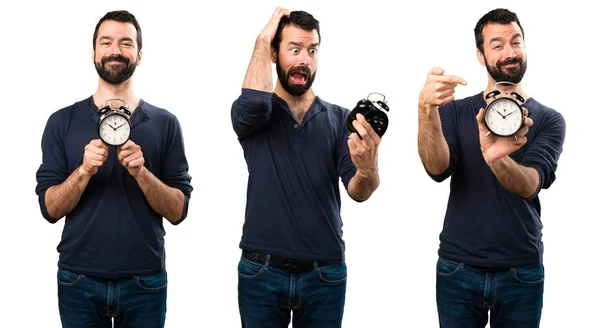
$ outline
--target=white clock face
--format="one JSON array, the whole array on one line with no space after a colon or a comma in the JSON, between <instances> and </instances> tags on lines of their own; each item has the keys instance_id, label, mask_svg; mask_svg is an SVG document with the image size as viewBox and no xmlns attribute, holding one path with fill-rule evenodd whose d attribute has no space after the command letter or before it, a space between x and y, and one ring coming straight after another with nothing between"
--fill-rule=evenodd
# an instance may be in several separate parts
<instances>
[{"instance_id":1,"label":"white clock face","mask_svg":"<svg viewBox=\"0 0 600 328\"><path fill-rule=\"evenodd\" d=\"M519 105L515 102L508 98L506 99L499 99L488 106L485 116L485 121L490 131L501 136L510 136L517 132L521 126L523 121L522 111Z\"/></svg>"},{"instance_id":2,"label":"white clock face","mask_svg":"<svg viewBox=\"0 0 600 328\"><path fill-rule=\"evenodd\" d=\"M118 146L123 144L129 139L130 133L130 125L128 121L123 115L114 114L107 117L102 121L100 126L99 131L100 136L103 141L110 145Z\"/></svg>"}]
</instances>

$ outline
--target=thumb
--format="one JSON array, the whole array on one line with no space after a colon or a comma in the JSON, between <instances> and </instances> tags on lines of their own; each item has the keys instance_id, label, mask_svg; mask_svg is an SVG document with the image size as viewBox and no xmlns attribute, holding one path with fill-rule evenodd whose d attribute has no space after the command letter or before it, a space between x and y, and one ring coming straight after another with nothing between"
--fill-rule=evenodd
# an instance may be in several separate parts
<instances>
[{"instance_id":1,"label":"thumb","mask_svg":"<svg viewBox=\"0 0 600 328\"><path fill-rule=\"evenodd\" d=\"M484 120L485 110L482 108L481 107L476 117L477 122L478 124L479 132L482 133L488 130L484 122Z\"/></svg>"},{"instance_id":2,"label":"thumb","mask_svg":"<svg viewBox=\"0 0 600 328\"><path fill-rule=\"evenodd\" d=\"M431 69L429 73L435 75L441 75L443 74L445 70L443 68L439 67L435 67Z\"/></svg>"}]
</instances>

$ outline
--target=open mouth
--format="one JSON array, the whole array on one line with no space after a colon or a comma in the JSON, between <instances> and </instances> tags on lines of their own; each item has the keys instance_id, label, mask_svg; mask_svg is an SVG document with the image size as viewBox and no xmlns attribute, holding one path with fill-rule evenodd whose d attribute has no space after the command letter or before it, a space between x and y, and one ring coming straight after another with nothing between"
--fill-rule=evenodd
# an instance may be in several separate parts
<instances>
[{"instance_id":1,"label":"open mouth","mask_svg":"<svg viewBox=\"0 0 600 328\"><path fill-rule=\"evenodd\" d=\"M291 83L294 84L305 84L308 78L308 74L301 72L295 72L291 74Z\"/></svg>"}]
</instances>

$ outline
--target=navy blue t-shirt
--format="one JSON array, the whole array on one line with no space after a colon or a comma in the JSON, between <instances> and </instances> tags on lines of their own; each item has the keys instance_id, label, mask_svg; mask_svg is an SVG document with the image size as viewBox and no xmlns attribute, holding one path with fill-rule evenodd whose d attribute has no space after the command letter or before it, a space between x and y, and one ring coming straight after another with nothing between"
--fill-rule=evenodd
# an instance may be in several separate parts
<instances>
[{"instance_id":1,"label":"navy blue t-shirt","mask_svg":"<svg viewBox=\"0 0 600 328\"><path fill-rule=\"evenodd\" d=\"M165 270L165 259L163 218L152 209L136 181L118 161L115 147L110 146L108 157L96 174L92 176L77 205L66 217L61 241L57 248L60 255L58 265L60 269L101 277L118 277L147 274ZM98 109L90 97L72 105L54 112L49 118L42 137L42 162L36 174L37 182L36 190L42 215L51 223L57 222L48 213L45 204L45 193L49 187L60 184L82 164L84 148L91 140L99 138L97 125L99 120ZM141 147L147 169L165 184L183 191L185 200L182 221L187 215L188 205L192 190L180 124L176 117L167 111L140 100L140 104L134 111L131 118L132 127L130 139Z\"/></svg>"},{"instance_id":2,"label":"navy blue t-shirt","mask_svg":"<svg viewBox=\"0 0 600 328\"><path fill-rule=\"evenodd\" d=\"M301 124L297 124L286 102L273 93L242 88L242 95L233 103L231 113L233 128L243 149L249 173L247 194L246 215L240 248L291 258L335 262L344 261L344 243L342 235L341 203L339 185L340 177L346 189L356 170L350 157L347 142L350 132L346 125L349 110L326 102L316 97Z\"/></svg>"},{"instance_id":3,"label":"navy blue t-shirt","mask_svg":"<svg viewBox=\"0 0 600 328\"><path fill-rule=\"evenodd\" d=\"M439 256L473 265L503 267L537 265L542 264L543 252L541 212L539 190L549 188L556 178L555 174L559 157L562 152L566 129L565 120L560 113L541 104L532 98L528 98L524 104L533 123L527 134L527 143L509 156L520 165L536 169L539 175L539 188L531 198L525 199L509 191L503 187L485 162L481 151L476 116L480 108L485 108L486 104L482 92L476 95L452 102L439 108L439 112L444 136L450 149L450 164L446 171L439 175L429 175L436 181L440 182L451 176L450 193L443 229L440 235Z\"/></svg>"}]
</instances>

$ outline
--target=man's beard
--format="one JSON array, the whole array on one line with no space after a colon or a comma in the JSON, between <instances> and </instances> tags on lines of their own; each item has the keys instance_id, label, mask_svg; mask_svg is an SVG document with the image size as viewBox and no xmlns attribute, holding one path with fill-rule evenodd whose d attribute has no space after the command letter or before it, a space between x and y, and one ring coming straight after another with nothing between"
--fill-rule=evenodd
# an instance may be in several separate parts
<instances>
[{"instance_id":1,"label":"man's beard","mask_svg":"<svg viewBox=\"0 0 600 328\"><path fill-rule=\"evenodd\" d=\"M137 62L130 63L129 59L123 56L119 55L112 56L107 56L102 58L100 62L96 62L95 65L96 70L101 79L105 81L110 84L120 84L124 82L130 78L133 74L137 66ZM106 68L105 64L111 61L115 61L124 63L126 67L122 67L115 65L110 65L113 67Z\"/></svg>"},{"instance_id":2,"label":"man's beard","mask_svg":"<svg viewBox=\"0 0 600 328\"><path fill-rule=\"evenodd\" d=\"M286 92L293 96L300 96L307 92L311 87L313 83L316 76L316 72L312 73L309 67L305 66L298 66L292 67L286 74L280 64L279 59L276 59L276 68L279 81L282 86ZM290 78L293 73L300 73L298 72L306 74L306 82L303 84L293 84L289 83Z\"/></svg>"},{"instance_id":3,"label":"man's beard","mask_svg":"<svg viewBox=\"0 0 600 328\"><path fill-rule=\"evenodd\" d=\"M527 61L523 61L520 57L517 57L503 61L497 62L495 67L490 65L484 55L485 66L488 72L491 77L497 82L508 82L516 84L520 83L526 71L527 65ZM518 64L514 67L502 70L502 66L508 64Z\"/></svg>"}]
</instances>

